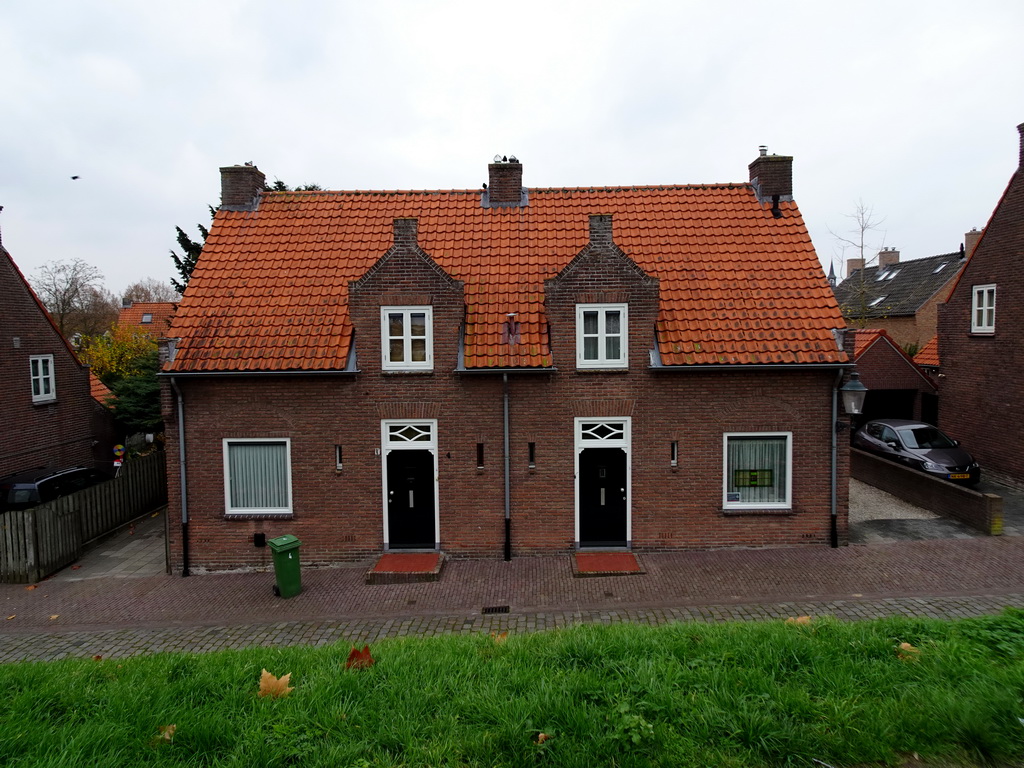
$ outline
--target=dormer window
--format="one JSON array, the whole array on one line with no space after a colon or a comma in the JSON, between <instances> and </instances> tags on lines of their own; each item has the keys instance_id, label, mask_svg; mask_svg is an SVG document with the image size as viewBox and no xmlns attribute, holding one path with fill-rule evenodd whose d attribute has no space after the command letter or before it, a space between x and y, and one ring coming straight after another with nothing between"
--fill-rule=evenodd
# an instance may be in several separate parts
<instances>
[{"instance_id":1,"label":"dormer window","mask_svg":"<svg viewBox=\"0 0 1024 768\"><path fill-rule=\"evenodd\" d=\"M433 370L432 339L432 306L418 306L416 307L382 307L381 312L382 354L382 369L387 370Z\"/></svg>"},{"instance_id":2,"label":"dormer window","mask_svg":"<svg viewBox=\"0 0 1024 768\"><path fill-rule=\"evenodd\" d=\"M579 304L577 308L577 368L628 368L627 329L627 304Z\"/></svg>"}]
</instances>

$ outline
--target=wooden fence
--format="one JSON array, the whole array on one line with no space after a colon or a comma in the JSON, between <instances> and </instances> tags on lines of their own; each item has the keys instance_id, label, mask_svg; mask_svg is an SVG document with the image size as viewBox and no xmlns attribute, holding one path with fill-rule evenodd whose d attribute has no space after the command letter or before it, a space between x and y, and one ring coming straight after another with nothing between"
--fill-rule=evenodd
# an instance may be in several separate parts
<instances>
[{"instance_id":1,"label":"wooden fence","mask_svg":"<svg viewBox=\"0 0 1024 768\"><path fill-rule=\"evenodd\" d=\"M84 545L165 504L167 495L165 453L156 451L148 456L125 462L118 477L110 481L29 509L0 512L0 583L34 583L79 559Z\"/></svg>"}]
</instances>

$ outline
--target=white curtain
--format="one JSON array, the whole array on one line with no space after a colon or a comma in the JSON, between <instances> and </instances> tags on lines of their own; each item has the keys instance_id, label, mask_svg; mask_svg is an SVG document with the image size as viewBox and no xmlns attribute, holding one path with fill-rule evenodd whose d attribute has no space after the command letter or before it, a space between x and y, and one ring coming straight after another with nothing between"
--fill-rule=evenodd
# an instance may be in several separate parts
<instances>
[{"instance_id":1,"label":"white curtain","mask_svg":"<svg viewBox=\"0 0 1024 768\"><path fill-rule=\"evenodd\" d=\"M787 502L787 438L783 436L747 437L734 436L728 438L728 475L726 481L729 500L745 504L760 504Z\"/></svg>"},{"instance_id":2,"label":"white curtain","mask_svg":"<svg viewBox=\"0 0 1024 768\"><path fill-rule=\"evenodd\" d=\"M229 473L230 507L234 509L287 509L289 505L289 483L287 461L287 447L285 442L229 443Z\"/></svg>"}]
</instances>

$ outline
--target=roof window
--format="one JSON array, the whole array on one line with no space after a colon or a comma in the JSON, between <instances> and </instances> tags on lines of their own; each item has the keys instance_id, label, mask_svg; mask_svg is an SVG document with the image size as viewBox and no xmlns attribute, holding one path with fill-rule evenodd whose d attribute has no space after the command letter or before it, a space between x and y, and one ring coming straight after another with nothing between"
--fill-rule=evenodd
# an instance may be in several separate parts
<instances>
[{"instance_id":1,"label":"roof window","mask_svg":"<svg viewBox=\"0 0 1024 768\"><path fill-rule=\"evenodd\" d=\"M870 302L868 306L873 307L877 306L883 302L888 296L881 296Z\"/></svg>"},{"instance_id":2,"label":"roof window","mask_svg":"<svg viewBox=\"0 0 1024 768\"><path fill-rule=\"evenodd\" d=\"M897 276L901 270L895 269L888 272L885 279L890 280Z\"/></svg>"},{"instance_id":3,"label":"roof window","mask_svg":"<svg viewBox=\"0 0 1024 768\"><path fill-rule=\"evenodd\" d=\"M936 274L944 269L948 264L948 262L943 262L936 266L937 267L933 270L933 274Z\"/></svg>"},{"instance_id":4,"label":"roof window","mask_svg":"<svg viewBox=\"0 0 1024 768\"><path fill-rule=\"evenodd\" d=\"M882 281L887 279L887 270L880 269L876 276L876 281Z\"/></svg>"},{"instance_id":5,"label":"roof window","mask_svg":"<svg viewBox=\"0 0 1024 768\"><path fill-rule=\"evenodd\" d=\"M153 319L153 314L149 313L142 314L141 323L152 323Z\"/></svg>"}]
</instances>

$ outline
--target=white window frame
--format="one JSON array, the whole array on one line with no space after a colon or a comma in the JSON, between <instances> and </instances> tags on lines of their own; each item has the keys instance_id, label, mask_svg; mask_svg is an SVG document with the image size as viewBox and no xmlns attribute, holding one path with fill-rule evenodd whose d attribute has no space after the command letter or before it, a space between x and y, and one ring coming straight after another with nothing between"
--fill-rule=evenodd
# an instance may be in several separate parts
<instances>
[{"instance_id":1,"label":"white window frame","mask_svg":"<svg viewBox=\"0 0 1024 768\"><path fill-rule=\"evenodd\" d=\"M381 421L381 448L379 452L381 457L383 543L386 551L390 548L390 535L388 509L388 482L387 455L396 450L426 450L433 456L434 486L434 514L435 538L441 542L438 455L438 419L386 419ZM409 428L414 430L413 435L417 437L416 431L426 439L410 439L399 434Z\"/></svg>"},{"instance_id":2,"label":"white window frame","mask_svg":"<svg viewBox=\"0 0 1024 768\"><path fill-rule=\"evenodd\" d=\"M972 286L971 333L995 333L996 292L997 284L986 284ZM990 301L986 300L990 297Z\"/></svg>"},{"instance_id":3,"label":"white window frame","mask_svg":"<svg viewBox=\"0 0 1024 768\"><path fill-rule=\"evenodd\" d=\"M632 542L632 480L631 417L574 417L574 472L575 484L574 493L575 499L574 540L578 547L580 539L580 491L579 487L580 457L583 451L588 448L623 448L626 458L626 542ZM608 429L610 434L598 435L594 429Z\"/></svg>"},{"instance_id":4,"label":"white window frame","mask_svg":"<svg viewBox=\"0 0 1024 768\"><path fill-rule=\"evenodd\" d=\"M628 305L624 303L616 304L576 304L576 355L578 368L611 369L628 367ZM608 335L607 330L607 312L616 311L620 313L620 329L617 335L620 342L618 358L610 358L606 356ZM599 328L597 334L584 334L584 318L585 312L598 312L598 322ZM585 338L598 338L598 357L594 359L585 359Z\"/></svg>"},{"instance_id":5,"label":"white window frame","mask_svg":"<svg viewBox=\"0 0 1024 768\"><path fill-rule=\"evenodd\" d=\"M414 370L433 370L433 357L432 306L426 306L391 306L381 307L381 358L383 370L403 371ZM410 318L413 313L421 313L425 315L425 361L411 361L412 336L410 334ZM394 362L390 360L390 343L392 339L390 332L389 314L402 313L403 317L403 336L399 337L403 340L404 361Z\"/></svg>"},{"instance_id":6,"label":"white window frame","mask_svg":"<svg viewBox=\"0 0 1024 768\"><path fill-rule=\"evenodd\" d=\"M290 438L223 438L223 460L225 511L225 515L268 515L272 516L291 515L293 511L293 500L290 446ZM231 445L240 444L283 444L285 448L285 471L287 483L287 505L279 507L233 507L231 501L231 485L229 451Z\"/></svg>"},{"instance_id":7,"label":"white window frame","mask_svg":"<svg viewBox=\"0 0 1024 768\"><path fill-rule=\"evenodd\" d=\"M792 486L793 464L792 458L793 442L793 432L729 432L723 434L722 477L722 497L723 509L792 509L793 490ZM729 479L730 475L729 460L729 438L773 438L785 438L786 442L785 492L785 499L774 502L746 502L729 500Z\"/></svg>"},{"instance_id":8,"label":"white window frame","mask_svg":"<svg viewBox=\"0 0 1024 768\"><path fill-rule=\"evenodd\" d=\"M30 380L33 403L51 402L56 400L54 361L53 355L35 355L29 357L30 365Z\"/></svg>"}]
</instances>

